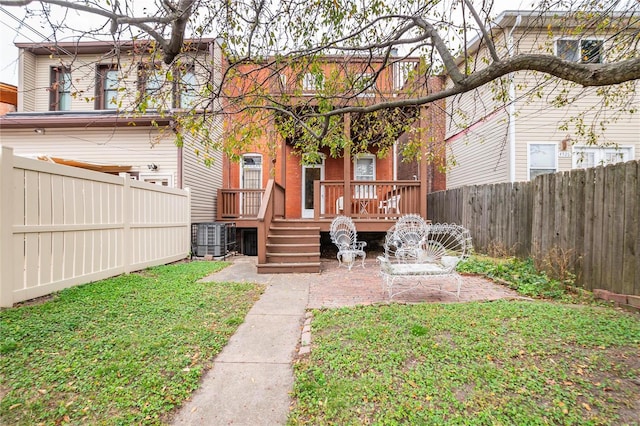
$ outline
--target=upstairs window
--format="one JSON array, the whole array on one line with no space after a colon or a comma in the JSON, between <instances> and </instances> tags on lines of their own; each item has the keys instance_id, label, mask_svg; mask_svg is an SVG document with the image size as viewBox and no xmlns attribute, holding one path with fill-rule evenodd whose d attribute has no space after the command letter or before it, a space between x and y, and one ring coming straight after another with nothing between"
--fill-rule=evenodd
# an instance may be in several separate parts
<instances>
[{"instance_id":1,"label":"upstairs window","mask_svg":"<svg viewBox=\"0 0 640 426\"><path fill-rule=\"evenodd\" d=\"M118 101L117 103L118 94L119 78L117 66L111 64L105 65L98 65L97 72L97 76L95 109L118 109Z\"/></svg>"},{"instance_id":2,"label":"upstairs window","mask_svg":"<svg viewBox=\"0 0 640 426\"><path fill-rule=\"evenodd\" d=\"M50 102L49 111L69 111L71 108L71 86L72 82L71 77L71 72L69 68L60 66L51 67L50 78Z\"/></svg>"},{"instance_id":3,"label":"upstairs window","mask_svg":"<svg viewBox=\"0 0 640 426\"><path fill-rule=\"evenodd\" d=\"M140 64L138 72L138 87L140 98L141 106L155 108L159 106L164 106L164 96L161 92L163 87L165 84L165 72L158 66L151 64Z\"/></svg>"},{"instance_id":4,"label":"upstairs window","mask_svg":"<svg viewBox=\"0 0 640 426\"><path fill-rule=\"evenodd\" d=\"M603 41L596 39L558 39L556 42L556 56L571 62L588 63L602 63L604 54L603 49Z\"/></svg>"},{"instance_id":5,"label":"upstairs window","mask_svg":"<svg viewBox=\"0 0 640 426\"><path fill-rule=\"evenodd\" d=\"M197 81L194 66L186 66L179 70L178 73L177 85L174 89L174 107L182 109L187 109L191 108L196 104L197 92Z\"/></svg>"},{"instance_id":6,"label":"upstairs window","mask_svg":"<svg viewBox=\"0 0 640 426\"><path fill-rule=\"evenodd\" d=\"M309 72L303 76L302 87L303 91L308 92L312 92L317 91L322 89L324 85L324 75L322 74Z\"/></svg>"}]
</instances>

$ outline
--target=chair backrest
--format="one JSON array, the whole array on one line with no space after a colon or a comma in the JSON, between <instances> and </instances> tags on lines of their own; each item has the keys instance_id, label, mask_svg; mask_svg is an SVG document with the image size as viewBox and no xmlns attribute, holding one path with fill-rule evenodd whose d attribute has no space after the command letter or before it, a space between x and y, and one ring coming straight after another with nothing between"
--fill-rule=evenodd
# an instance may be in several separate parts
<instances>
[{"instance_id":1,"label":"chair backrest","mask_svg":"<svg viewBox=\"0 0 640 426\"><path fill-rule=\"evenodd\" d=\"M344 216L336 216L332 222L330 228L330 236L333 243L340 249L352 247L354 246L357 239L357 234L355 225L350 217Z\"/></svg>"},{"instance_id":2,"label":"chair backrest","mask_svg":"<svg viewBox=\"0 0 640 426\"><path fill-rule=\"evenodd\" d=\"M384 246L386 258L392 261L407 262L441 262L447 267L454 267L458 261L468 257L472 248L471 238L468 230L460 225L450 224L428 224L420 217L416 215L407 215L398 220L387 232Z\"/></svg>"}]
</instances>

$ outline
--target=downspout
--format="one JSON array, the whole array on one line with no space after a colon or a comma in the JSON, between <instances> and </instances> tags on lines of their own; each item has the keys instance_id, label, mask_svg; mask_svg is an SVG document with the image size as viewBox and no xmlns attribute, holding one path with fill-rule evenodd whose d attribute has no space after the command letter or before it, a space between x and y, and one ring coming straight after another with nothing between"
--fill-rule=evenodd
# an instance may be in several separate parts
<instances>
[{"instance_id":1,"label":"downspout","mask_svg":"<svg viewBox=\"0 0 640 426\"><path fill-rule=\"evenodd\" d=\"M398 146L398 140L396 140L393 145L392 166L392 179L393 181L397 181L397 158L398 152L397 154L398 149L397 144Z\"/></svg>"},{"instance_id":2,"label":"downspout","mask_svg":"<svg viewBox=\"0 0 640 426\"><path fill-rule=\"evenodd\" d=\"M510 81L509 85L508 126L509 148L509 182L515 182L516 178L515 164L516 146L516 130L515 107L516 96L515 93L515 74L510 72L509 77ZM514 53L514 45L513 34L517 26L521 23L522 17L518 14L514 25L509 32L508 37L508 52L510 57L513 57Z\"/></svg>"}]
</instances>

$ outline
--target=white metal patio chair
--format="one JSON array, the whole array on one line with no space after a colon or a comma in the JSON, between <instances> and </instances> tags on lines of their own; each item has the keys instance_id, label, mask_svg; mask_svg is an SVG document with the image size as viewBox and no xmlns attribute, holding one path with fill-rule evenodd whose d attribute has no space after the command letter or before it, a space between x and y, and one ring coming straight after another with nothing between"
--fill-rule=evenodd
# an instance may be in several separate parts
<instances>
[{"instance_id":1,"label":"white metal patio chair","mask_svg":"<svg viewBox=\"0 0 640 426\"><path fill-rule=\"evenodd\" d=\"M362 260L362 266L364 269L366 256L364 249L367 243L363 241L357 241L357 232L352 219L346 216L337 216L332 222L330 228L330 236L332 241L338 248L337 258L339 262L339 266L346 266L350 271L359 256Z\"/></svg>"},{"instance_id":2,"label":"white metal patio chair","mask_svg":"<svg viewBox=\"0 0 640 426\"><path fill-rule=\"evenodd\" d=\"M385 251L384 256L378 256L383 278L383 288L388 292L389 298L422 285L426 285L429 281L437 283L439 290L451 293L459 298L462 280L456 269L458 262L466 258L472 249L472 241L468 230L461 226L453 224L425 224L423 232L416 232L416 222L407 219L404 223L397 222L387 233L384 246ZM450 291L443 287L443 277L452 277L455 282L455 290ZM416 243L417 234L422 234L420 240ZM395 286L397 281L403 281L403 285Z\"/></svg>"}]
</instances>

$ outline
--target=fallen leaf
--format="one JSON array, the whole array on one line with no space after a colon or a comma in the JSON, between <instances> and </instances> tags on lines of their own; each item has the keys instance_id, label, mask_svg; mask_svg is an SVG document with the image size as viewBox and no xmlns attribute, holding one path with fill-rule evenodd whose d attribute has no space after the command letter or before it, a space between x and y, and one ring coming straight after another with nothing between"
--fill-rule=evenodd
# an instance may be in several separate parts
<instances>
[{"instance_id":1,"label":"fallen leaf","mask_svg":"<svg viewBox=\"0 0 640 426\"><path fill-rule=\"evenodd\" d=\"M22 404L20 403L16 403L18 404L15 404L9 407L9 410L12 410L21 406Z\"/></svg>"},{"instance_id":2,"label":"fallen leaf","mask_svg":"<svg viewBox=\"0 0 640 426\"><path fill-rule=\"evenodd\" d=\"M582 405L587 411L591 411L591 406L590 408L589 404L585 403L582 403Z\"/></svg>"}]
</instances>

